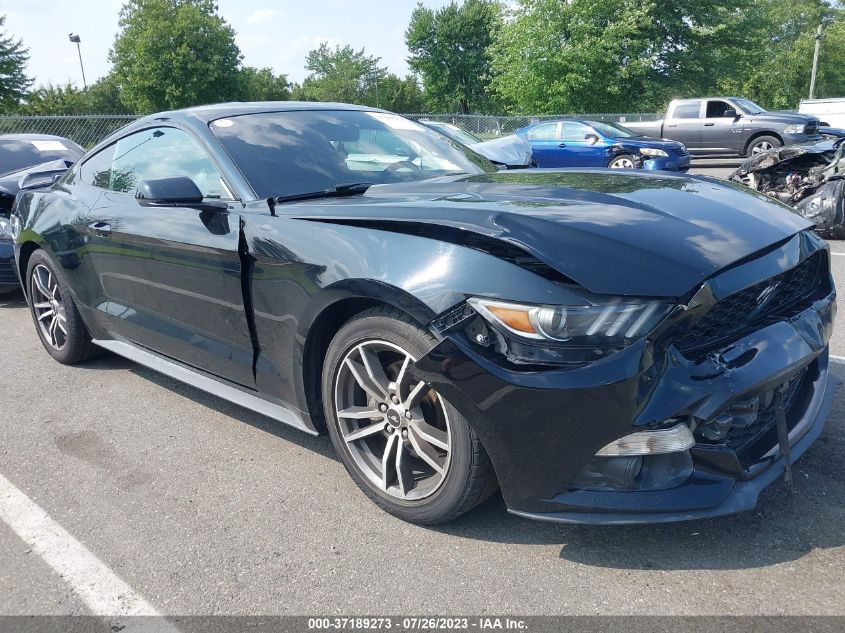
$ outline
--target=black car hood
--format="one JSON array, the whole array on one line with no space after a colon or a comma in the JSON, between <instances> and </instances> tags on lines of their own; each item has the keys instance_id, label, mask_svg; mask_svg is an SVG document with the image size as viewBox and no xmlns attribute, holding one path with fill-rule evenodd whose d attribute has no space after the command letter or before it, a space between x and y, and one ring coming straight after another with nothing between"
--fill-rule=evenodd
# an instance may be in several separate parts
<instances>
[{"instance_id":1,"label":"black car hood","mask_svg":"<svg viewBox=\"0 0 845 633\"><path fill-rule=\"evenodd\" d=\"M62 159L58 159L34 165L12 172L0 176L0 188L11 195L15 195L19 190L19 184L22 179L28 175L41 172L65 170L72 166L73 162Z\"/></svg>"},{"instance_id":2,"label":"black car hood","mask_svg":"<svg viewBox=\"0 0 845 633\"><path fill-rule=\"evenodd\" d=\"M718 271L782 241L812 224L780 203L739 185L698 177L587 169L583 170L535 170L446 178L371 187L364 196L305 203L284 209L286 214L329 222L334 220L388 229L397 223L445 226L490 237L517 246L594 293L680 298ZM302 205L312 208L316 213L300 213Z\"/></svg>"}]
</instances>

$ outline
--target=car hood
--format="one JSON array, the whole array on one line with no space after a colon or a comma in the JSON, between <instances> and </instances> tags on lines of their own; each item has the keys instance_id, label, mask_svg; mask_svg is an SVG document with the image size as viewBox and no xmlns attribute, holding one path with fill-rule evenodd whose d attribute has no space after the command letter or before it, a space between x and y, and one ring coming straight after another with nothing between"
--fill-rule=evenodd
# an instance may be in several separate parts
<instances>
[{"instance_id":1,"label":"car hood","mask_svg":"<svg viewBox=\"0 0 845 633\"><path fill-rule=\"evenodd\" d=\"M761 121L771 123L781 123L785 125L801 123L807 124L811 121L819 121L818 117L804 114L787 112L767 112L751 115L749 114L743 115L743 120L750 122Z\"/></svg>"},{"instance_id":2,"label":"car hood","mask_svg":"<svg viewBox=\"0 0 845 633\"><path fill-rule=\"evenodd\" d=\"M531 164L532 156L532 150L530 144L523 138L515 134L511 134L503 137L470 145L471 149L481 154L493 162L516 167L527 166Z\"/></svg>"},{"instance_id":3,"label":"car hood","mask_svg":"<svg viewBox=\"0 0 845 633\"><path fill-rule=\"evenodd\" d=\"M585 169L581 170L524 170L373 186L362 196L310 203L313 213L288 208L285 212L326 222L338 221L389 230L402 222L415 227L445 226L503 241L520 248L594 293L681 298L720 270L784 240L812 224L785 206L743 186L700 177Z\"/></svg>"}]
</instances>

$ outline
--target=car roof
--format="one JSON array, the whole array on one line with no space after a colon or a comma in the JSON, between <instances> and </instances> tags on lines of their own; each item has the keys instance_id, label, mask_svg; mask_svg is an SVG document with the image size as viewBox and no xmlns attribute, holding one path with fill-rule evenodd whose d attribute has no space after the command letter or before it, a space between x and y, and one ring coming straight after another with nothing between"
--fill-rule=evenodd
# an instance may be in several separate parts
<instances>
[{"instance_id":1,"label":"car roof","mask_svg":"<svg viewBox=\"0 0 845 633\"><path fill-rule=\"evenodd\" d=\"M8 140L11 141L18 141L22 140L26 141L31 140L55 140L70 141L64 137L54 135L19 133L14 134L0 134L0 141Z\"/></svg>"},{"instance_id":2,"label":"car roof","mask_svg":"<svg viewBox=\"0 0 845 633\"><path fill-rule=\"evenodd\" d=\"M677 99L673 99L672 102L677 103L697 101L706 100L733 100L742 99L742 97L732 96L703 96L705 97L700 97Z\"/></svg>"},{"instance_id":3,"label":"car roof","mask_svg":"<svg viewBox=\"0 0 845 633\"><path fill-rule=\"evenodd\" d=\"M541 120L534 123L530 123L524 127L533 127L539 125L548 123L571 122L588 123L589 121L585 119L570 117L559 117L561 118L545 119Z\"/></svg>"},{"instance_id":4,"label":"car roof","mask_svg":"<svg viewBox=\"0 0 845 633\"><path fill-rule=\"evenodd\" d=\"M380 109L363 106L341 103L321 102L279 101L265 101L261 102L234 102L196 106L183 109L161 112L149 115L138 121L145 122L163 120L186 120L191 119L207 123L220 118L268 112L330 110L370 111L379 112L387 112Z\"/></svg>"}]
</instances>

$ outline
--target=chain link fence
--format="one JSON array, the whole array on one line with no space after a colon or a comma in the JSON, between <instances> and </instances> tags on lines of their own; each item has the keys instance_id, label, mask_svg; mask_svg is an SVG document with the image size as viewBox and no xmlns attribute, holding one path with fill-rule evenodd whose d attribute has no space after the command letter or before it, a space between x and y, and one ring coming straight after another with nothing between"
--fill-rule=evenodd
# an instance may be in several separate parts
<instances>
[{"instance_id":1,"label":"chain link fence","mask_svg":"<svg viewBox=\"0 0 845 633\"><path fill-rule=\"evenodd\" d=\"M135 116L115 115L76 115L72 116L0 116L0 134L45 134L65 137L88 149L113 132L139 118Z\"/></svg>"},{"instance_id":2,"label":"chain link fence","mask_svg":"<svg viewBox=\"0 0 845 633\"><path fill-rule=\"evenodd\" d=\"M76 115L72 116L0 116L0 134L23 133L49 134L68 138L87 149L118 129L140 117L130 115ZM661 115L653 113L597 113L578 115L498 116L485 115L429 114L416 113L403 115L415 120L426 120L451 123L479 137L487 139L511 134L520 128L539 121L571 117L589 120L614 121L622 123L636 121L651 121L659 119Z\"/></svg>"}]
</instances>

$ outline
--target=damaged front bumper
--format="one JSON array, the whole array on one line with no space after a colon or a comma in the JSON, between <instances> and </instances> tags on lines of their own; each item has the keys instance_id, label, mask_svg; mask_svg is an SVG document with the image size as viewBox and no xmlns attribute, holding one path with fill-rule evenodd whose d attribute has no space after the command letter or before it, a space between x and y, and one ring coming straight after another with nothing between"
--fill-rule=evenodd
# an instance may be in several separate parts
<instances>
[{"instance_id":1,"label":"damaged front bumper","mask_svg":"<svg viewBox=\"0 0 845 633\"><path fill-rule=\"evenodd\" d=\"M449 335L415 366L416 372L462 412L480 437L494 464L509 511L533 519L585 523L626 523L674 521L723 515L753 508L761 491L785 472L786 463L778 436L775 392L782 398L788 434L788 462L796 460L820 434L830 411L835 382L828 373L828 343L836 310L832 280L826 291L790 317L771 321L703 355L682 354L674 343L643 341L603 360L572 370L524 371L491 360L458 335ZM690 450L638 458L596 456L603 447L633 432L668 427L669 421L688 425L697 440ZM704 286L718 301L742 287L742 277L807 255L797 239L763 258L728 271Z\"/></svg>"}]
</instances>

